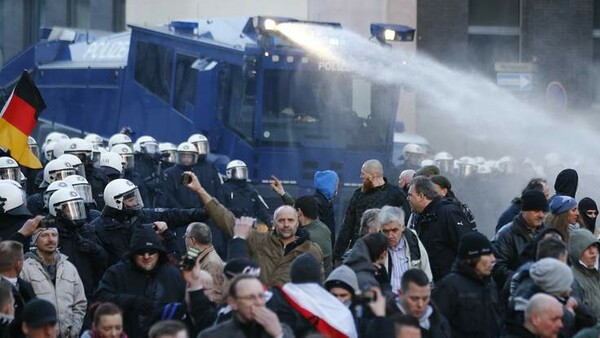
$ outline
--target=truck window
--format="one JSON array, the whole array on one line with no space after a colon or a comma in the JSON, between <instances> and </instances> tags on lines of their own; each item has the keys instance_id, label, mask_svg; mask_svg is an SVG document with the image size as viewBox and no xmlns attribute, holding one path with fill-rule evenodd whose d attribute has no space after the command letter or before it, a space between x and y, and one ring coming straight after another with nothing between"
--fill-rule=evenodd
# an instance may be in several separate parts
<instances>
[{"instance_id":1,"label":"truck window","mask_svg":"<svg viewBox=\"0 0 600 338\"><path fill-rule=\"evenodd\" d=\"M252 142L253 138L256 97L256 78L244 77L242 67L238 65L224 65L220 73L219 88L219 106L220 116L226 126L230 129L236 132L248 142Z\"/></svg>"},{"instance_id":2,"label":"truck window","mask_svg":"<svg viewBox=\"0 0 600 338\"><path fill-rule=\"evenodd\" d=\"M142 86L150 91L167 103L170 101L173 62L173 51L166 47L151 43L139 41L136 44L136 55L134 75L135 80Z\"/></svg>"},{"instance_id":3,"label":"truck window","mask_svg":"<svg viewBox=\"0 0 600 338\"><path fill-rule=\"evenodd\" d=\"M280 145L306 143L336 144L350 148L369 149L380 149L385 146L389 123L380 123L384 121L393 121L389 114L392 110L395 114L396 106L381 106L372 101L382 99L370 82L346 72L326 72L320 71L271 69L264 72L263 113L261 132L261 142L265 144Z\"/></svg>"},{"instance_id":4,"label":"truck window","mask_svg":"<svg viewBox=\"0 0 600 338\"><path fill-rule=\"evenodd\" d=\"M175 89L173 107L182 114L186 115L186 104L193 106L195 101L197 70L191 67L198 58L181 54L177 54L176 58L175 75Z\"/></svg>"}]
</instances>

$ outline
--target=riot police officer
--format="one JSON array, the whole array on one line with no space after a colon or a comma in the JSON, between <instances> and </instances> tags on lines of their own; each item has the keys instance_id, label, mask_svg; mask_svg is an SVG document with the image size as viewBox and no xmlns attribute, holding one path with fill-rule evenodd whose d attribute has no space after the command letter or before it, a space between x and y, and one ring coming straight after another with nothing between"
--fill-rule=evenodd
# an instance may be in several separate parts
<instances>
[{"instance_id":1,"label":"riot police officer","mask_svg":"<svg viewBox=\"0 0 600 338\"><path fill-rule=\"evenodd\" d=\"M223 183L224 199L223 203L236 217L247 216L255 218L270 227L272 220L266 204L258 192L248 181L248 169L245 163L240 160L233 160L226 166L226 174L227 180Z\"/></svg>"},{"instance_id":2,"label":"riot police officer","mask_svg":"<svg viewBox=\"0 0 600 338\"><path fill-rule=\"evenodd\" d=\"M103 196L103 189L109 181L108 177L100 169L98 164L100 160L100 154L94 150L95 145L84 139L72 139L65 150L65 154L71 154L76 156L83 162L85 170L85 177L91 186L93 198L97 207L100 211L104 205ZM102 142L102 138L94 140Z\"/></svg>"},{"instance_id":3,"label":"riot police officer","mask_svg":"<svg viewBox=\"0 0 600 338\"><path fill-rule=\"evenodd\" d=\"M135 170L141 177L147 190L147 202L150 207L157 207L157 200L161 193L162 185L162 172L163 168L160 159L160 155L158 143L153 137L145 135L138 138L134 144Z\"/></svg>"}]
</instances>

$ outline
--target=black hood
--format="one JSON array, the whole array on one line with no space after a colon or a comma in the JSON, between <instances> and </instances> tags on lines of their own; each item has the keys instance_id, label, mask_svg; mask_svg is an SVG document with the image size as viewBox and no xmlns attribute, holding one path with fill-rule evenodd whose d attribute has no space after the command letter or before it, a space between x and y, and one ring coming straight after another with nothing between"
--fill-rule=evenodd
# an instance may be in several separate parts
<instances>
[{"instance_id":1,"label":"black hood","mask_svg":"<svg viewBox=\"0 0 600 338\"><path fill-rule=\"evenodd\" d=\"M134 254L135 253L142 250L156 250L161 253L166 254L166 250L159 236L150 225L146 224L144 225L136 226L133 233L130 244L130 253Z\"/></svg>"},{"instance_id":2,"label":"black hood","mask_svg":"<svg viewBox=\"0 0 600 338\"><path fill-rule=\"evenodd\" d=\"M569 196L574 198L577 190L578 184L578 176L577 172L573 169L565 169L558 174L554 185L554 188L557 195L562 195Z\"/></svg>"},{"instance_id":3,"label":"black hood","mask_svg":"<svg viewBox=\"0 0 600 338\"><path fill-rule=\"evenodd\" d=\"M589 210L593 210L598 211L597 203L589 197L585 197L579 202L578 206L579 214L583 222L582 226L584 226L593 233L595 232L596 224L596 218L592 219L585 213Z\"/></svg>"}]
</instances>

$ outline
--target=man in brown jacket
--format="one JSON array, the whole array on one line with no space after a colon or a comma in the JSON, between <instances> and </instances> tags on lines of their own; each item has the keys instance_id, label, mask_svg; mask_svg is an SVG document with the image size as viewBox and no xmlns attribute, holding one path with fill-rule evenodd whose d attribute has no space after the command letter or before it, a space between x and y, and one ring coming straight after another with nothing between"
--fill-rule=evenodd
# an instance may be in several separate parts
<instances>
[{"instance_id":1,"label":"man in brown jacket","mask_svg":"<svg viewBox=\"0 0 600 338\"><path fill-rule=\"evenodd\" d=\"M209 226L207 224L199 222L193 222L188 225L185 234L185 242L187 250L191 248L197 249L199 253L197 259L201 269L207 272L212 276L215 286L215 294L217 303L220 303L222 298L222 286L224 278L223 275L224 263L216 251L212 244L212 233Z\"/></svg>"},{"instance_id":2,"label":"man in brown jacket","mask_svg":"<svg viewBox=\"0 0 600 338\"><path fill-rule=\"evenodd\" d=\"M309 252L313 254L322 265L323 255L321 249L314 242L310 241L308 233L304 230L298 231L298 216L296 211L293 207L284 205L274 211L274 230L264 233L252 229L251 222L244 221L248 218L242 217L242 220L236 222L232 213L225 208L215 199L206 192L192 173L186 172L192 179L188 187L199 194L209 215L222 230L231 236L245 238L252 258L261 267L260 280L269 287L284 284L291 281L289 273L292 261L302 253Z\"/></svg>"}]
</instances>

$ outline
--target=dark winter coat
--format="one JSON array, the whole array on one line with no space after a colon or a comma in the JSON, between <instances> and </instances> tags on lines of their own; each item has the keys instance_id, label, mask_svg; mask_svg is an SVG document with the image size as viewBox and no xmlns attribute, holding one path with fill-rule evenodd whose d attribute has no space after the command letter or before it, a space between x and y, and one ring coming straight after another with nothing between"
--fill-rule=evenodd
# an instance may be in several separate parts
<instances>
[{"instance_id":1,"label":"dark winter coat","mask_svg":"<svg viewBox=\"0 0 600 338\"><path fill-rule=\"evenodd\" d=\"M140 227L135 230L131 241L130 252L134 253L139 250L148 249L158 250L160 256L157 264L153 270L147 271L140 268L134 263L132 254L128 255L124 260L109 268L104 275L95 293L96 301L112 302L116 304L124 311L123 316L124 330L131 338L144 337L155 319L159 318L159 313L163 306L169 303L184 302L185 288L185 282L179 269L167 263L167 253L159 238L150 227Z\"/></svg>"},{"instance_id":2,"label":"dark winter coat","mask_svg":"<svg viewBox=\"0 0 600 338\"><path fill-rule=\"evenodd\" d=\"M418 216L414 223L415 229L428 254L434 282L438 281L444 276L449 273L458 251L458 243L463 235L474 230L470 225L463 212L456 204L438 197L431 201Z\"/></svg>"},{"instance_id":3,"label":"dark winter coat","mask_svg":"<svg viewBox=\"0 0 600 338\"><path fill-rule=\"evenodd\" d=\"M442 314L446 317L452 328L452 336L456 338L467 337L498 337L501 331L502 318L496 286L491 277L481 278L476 275L474 268L462 262L457 260L452 268L452 272L437 283L432 293L432 297Z\"/></svg>"},{"instance_id":4,"label":"dark winter coat","mask_svg":"<svg viewBox=\"0 0 600 338\"><path fill-rule=\"evenodd\" d=\"M203 203L197 193L189 189L185 186L181 184L181 176L184 171L192 171L197 176L200 183L206 192L218 200L223 202L223 191L221 181L215 166L209 162L205 161L189 167L185 167L181 165L175 165L165 170L163 175L164 177L163 187L164 195L164 202L162 206L173 208L192 208L203 207Z\"/></svg>"},{"instance_id":5,"label":"dark winter coat","mask_svg":"<svg viewBox=\"0 0 600 338\"><path fill-rule=\"evenodd\" d=\"M429 306L433 310L429 318L429 329L421 328L421 338L450 338L452 335L451 327L447 320L440 312L436 305L430 302ZM403 309L399 305L399 300L397 296L396 297L389 299L386 305L386 315L390 317L396 314L405 314Z\"/></svg>"},{"instance_id":6,"label":"dark winter coat","mask_svg":"<svg viewBox=\"0 0 600 338\"><path fill-rule=\"evenodd\" d=\"M9 330L10 334L4 337L9 338L20 338L25 337L21 329L22 319L22 314L25 304L36 297L35 293L31 284L19 277L17 279L17 283L18 287L12 286L12 292L14 299L14 306L15 310L14 314L14 318L9 326Z\"/></svg>"},{"instance_id":7,"label":"dark winter coat","mask_svg":"<svg viewBox=\"0 0 600 338\"><path fill-rule=\"evenodd\" d=\"M272 224L272 216L266 204L256 189L249 183L244 180L239 180L229 179L223 185L223 190L224 196L223 205L231 211L236 217L247 216L256 218L260 221L269 226Z\"/></svg>"},{"instance_id":8,"label":"dark winter coat","mask_svg":"<svg viewBox=\"0 0 600 338\"><path fill-rule=\"evenodd\" d=\"M220 338L224 337L235 338L270 338L262 326L255 322L244 324L239 321L235 315L233 318L202 332L198 336L198 338ZM295 336L290 327L283 323L281 324L283 331L282 338L291 338Z\"/></svg>"},{"instance_id":9,"label":"dark winter coat","mask_svg":"<svg viewBox=\"0 0 600 338\"><path fill-rule=\"evenodd\" d=\"M496 233L505 225L513 221L513 220L521 211L521 203L520 199L517 199L512 201L508 208L501 214L498 220L496 225L495 232Z\"/></svg>"},{"instance_id":10,"label":"dark winter coat","mask_svg":"<svg viewBox=\"0 0 600 338\"><path fill-rule=\"evenodd\" d=\"M120 211L108 207L103 210L102 216L91 223L101 244L105 249L107 253L107 267L116 263L122 258L129 248L133 229L139 225L152 223L156 221L165 221L170 229L179 226L186 226L192 222L205 222L208 218L208 214L202 209L143 209L131 216L127 216Z\"/></svg>"},{"instance_id":11,"label":"dark winter coat","mask_svg":"<svg viewBox=\"0 0 600 338\"><path fill-rule=\"evenodd\" d=\"M104 199L104 189L109 182L108 177L103 173L101 169L90 166L86 166L86 178L92 190L92 194L93 198L96 203L96 210L102 210L105 204Z\"/></svg>"},{"instance_id":12,"label":"dark winter coat","mask_svg":"<svg viewBox=\"0 0 600 338\"><path fill-rule=\"evenodd\" d=\"M365 210L372 208L380 208L386 205L389 205L403 208L406 216L404 221L407 222L410 209L406 200L406 196L401 188L386 182L384 185L372 189L366 192L362 192L360 188L354 191L345 214L344 222L341 226L335 245L333 256L334 261L339 260L348 249L352 247L359 237L360 224L360 220Z\"/></svg>"},{"instance_id":13,"label":"dark winter coat","mask_svg":"<svg viewBox=\"0 0 600 338\"><path fill-rule=\"evenodd\" d=\"M4 213L0 213L0 240L9 240L23 225L27 220L34 216L28 215L12 215ZM27 245L24 247L26 248L29 246Z\"/></svg>"},{"instance_id":14,"label":"dark winter coat","mask_svg":"<svg viewBox=\"0 0 600 338\"><path fill-rule=\"evenodd\" d=\"M501 289L507 281L511 278L515 271L520 265L520 257L529 242L541 231L545 228L543 224L532 232L527 228L525 218L520 214L510 223L505 225L495 236L491 242L493 246L496 259L493 271L494 279Z\"/></svg>"}]
</instances>

